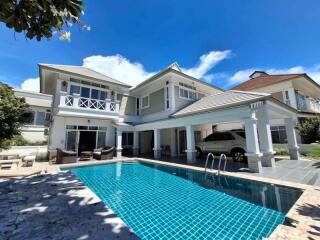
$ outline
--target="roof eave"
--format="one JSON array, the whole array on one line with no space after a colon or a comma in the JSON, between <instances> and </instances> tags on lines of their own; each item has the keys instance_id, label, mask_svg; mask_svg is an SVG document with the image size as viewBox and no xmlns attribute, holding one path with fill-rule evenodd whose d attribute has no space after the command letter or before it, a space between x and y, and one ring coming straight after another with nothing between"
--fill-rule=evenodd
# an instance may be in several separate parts
<instances>
[{"instance_id":1,"label":"roof eave","mask_svg":"<svg viewBox=\"0 0 320 240\"><path fill-rule=\"evenodd\" d=\"M87 78L89 78L93 80L103 81L112 84L127 88L131 88L131 86L129 85L118 83L116 83L108 81L102 79L96 78L89 76L83 75L69 71L59 69L43 64L38 64L40 68L40 70L42 69L46 69L48 70L62 72L60 73L72 74L76 76ZM111 77L107 76L105 76L109 78Z\"/></svg>"}]
</instances>

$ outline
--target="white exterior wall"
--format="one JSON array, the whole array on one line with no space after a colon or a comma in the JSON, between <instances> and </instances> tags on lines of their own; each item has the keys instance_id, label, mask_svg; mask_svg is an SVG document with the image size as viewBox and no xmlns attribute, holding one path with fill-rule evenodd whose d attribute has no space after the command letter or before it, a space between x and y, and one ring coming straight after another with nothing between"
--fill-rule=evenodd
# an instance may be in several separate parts
<instances>
[{"instance_id":1,"label":"white exterior wall","mask_svg":"<svg viewBox=\"0 0 320 240\"><path fill-rule=\"evenodd\" d=\"M29 126L22 127L21 134L25 140L26 139L29 142L42 142L47 140L48 138L49 137L45 135L45 127Z\"/></svg>"},{"instance_id":2,"label":"white exterior wall","mask_svg":"<svg viewBox=\"0 0 320 240\"><path fill-rule=\"evenodd\" d=\"M98 126L107 127L107 131L106 142L109 145L114 146L115 144L115 134L114 136L115 131L114 127L112 125L110 120L93 119L69 117L61 116L55 116L52 125L51 129L50 138L49 149L54 150L52 149L61 148L65 148L66 134L66 126L69 125L73 125L94 126Z\"/></svg>"}]
</instances>

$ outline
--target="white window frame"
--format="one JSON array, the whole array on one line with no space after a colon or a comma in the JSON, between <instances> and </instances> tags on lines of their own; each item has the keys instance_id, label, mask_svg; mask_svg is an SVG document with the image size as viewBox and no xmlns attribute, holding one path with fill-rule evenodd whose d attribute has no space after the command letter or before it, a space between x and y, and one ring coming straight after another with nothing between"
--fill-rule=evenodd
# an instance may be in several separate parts
<instances>
[{"instance_id":1,"label":"white window frame","mask_svg":"<svg viewBox=\"0 0 320 240\"><path fill-rule=\"evenodd\" d=\"M187 100L192 101L198 100L198 92L195 90L185 87L179 85L179 98ZM185 90L188 91L188 97L181 96L181 90ZM191 92L195 93L196 97L195 99L189 97L189 92Z\"/></svg>"},{"instance_id":2,"label":"white window frame","mask_svg":"<svg viewBox=\"0 0 320 240\"><path fill-rule=\"evenodd\" d=\"M150 107L150 95L146 95L140 98L140 109L145 109ZM143 99L146 98L148 99L148 105L144 106L143 105Z\"/></svg>"}]
</instances>

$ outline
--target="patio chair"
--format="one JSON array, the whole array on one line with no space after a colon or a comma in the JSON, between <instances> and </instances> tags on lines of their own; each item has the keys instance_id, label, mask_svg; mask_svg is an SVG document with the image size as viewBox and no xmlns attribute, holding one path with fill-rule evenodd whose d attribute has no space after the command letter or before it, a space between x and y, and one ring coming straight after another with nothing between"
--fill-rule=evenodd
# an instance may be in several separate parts
<instances>
[{"instance_id":1,"label":"patio chair","mask_svg":"<svg viewBox=\"0 0 320 240\"><path fill-rule=\"evenodd\" d=\"M113 159L114 153L114 147L106 146L101 148L95 149L94 148L93 157L94 159L98 160L102 160Z\"/></svg>"},{"instance_id":2,"label":"patio chair","mask_svg":"<svg viewBox=\"0 0 320 240\"><path fill-rule=\"evenodd\" d=\"M56 164L61 164L76 163L77 161L77 153L73 151L69 151L58 148L57 149Z\"/></svg>"},{"instance_id":3,"label":"patio chair","mask_svg":"<svg viewBox=\"0 0 320 240\"><path fill-rule=\"evenodd\" d=\"M22 166L25 167L32 167L35 161L36 157L35 155L27 155L29 156L24 156L22 159Z\"/></svg>"},{"instance_id":4,"label":"patio chair","mask_svg":"<svg viewBox=\"0 0 320 240\"><path fill-rule=\"evenodd\" d=\"M17 169L20 163L20 159L11 159L9 160L0 160L0 170L8 170Z\"/></svg>"}]
</instances>

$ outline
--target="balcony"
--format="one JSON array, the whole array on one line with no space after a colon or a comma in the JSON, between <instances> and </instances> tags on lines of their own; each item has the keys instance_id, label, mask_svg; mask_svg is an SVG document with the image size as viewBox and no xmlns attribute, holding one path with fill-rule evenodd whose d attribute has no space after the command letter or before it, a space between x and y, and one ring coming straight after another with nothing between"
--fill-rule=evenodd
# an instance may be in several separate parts
<instances>
[{"instance_id":1,"label":"balcony","mask_svg":"<svg viewBox=\"0 0 320 240\"><path fill-rule=\"evenodd\" d=\"M306 111L311 112L320 113L320 102L317 100L309 97L307 98L306 99Z\"/></svg>"},{"instance_id":2,"label":"balcony","mask_svg":"<svg viewBox=\"0 0 320 240\"><path fill-rule=\"evenodd\" d=\"M67 95L67 93L61 92L60 95L60 100L59 107L69 107L75 109L75 108L82 109L105 112L118 113L119 111L120 105L120 101L116 100L117 101L113 101L110 99L101 100L95 99L82 97L78 94L71 95Z\"/></svg>"},{"instance_id":3,"label":"balcony","mask_svg":"<svg viewBox=\"0 0 320 240\"><path fill-rule=\"evenodd\" d=\"M317 100L310 97L309 97L302 98L297 98L297 106L298 110L305 112L318 113L320 113L320 102Z\"/></svg>"}]
</instances>

